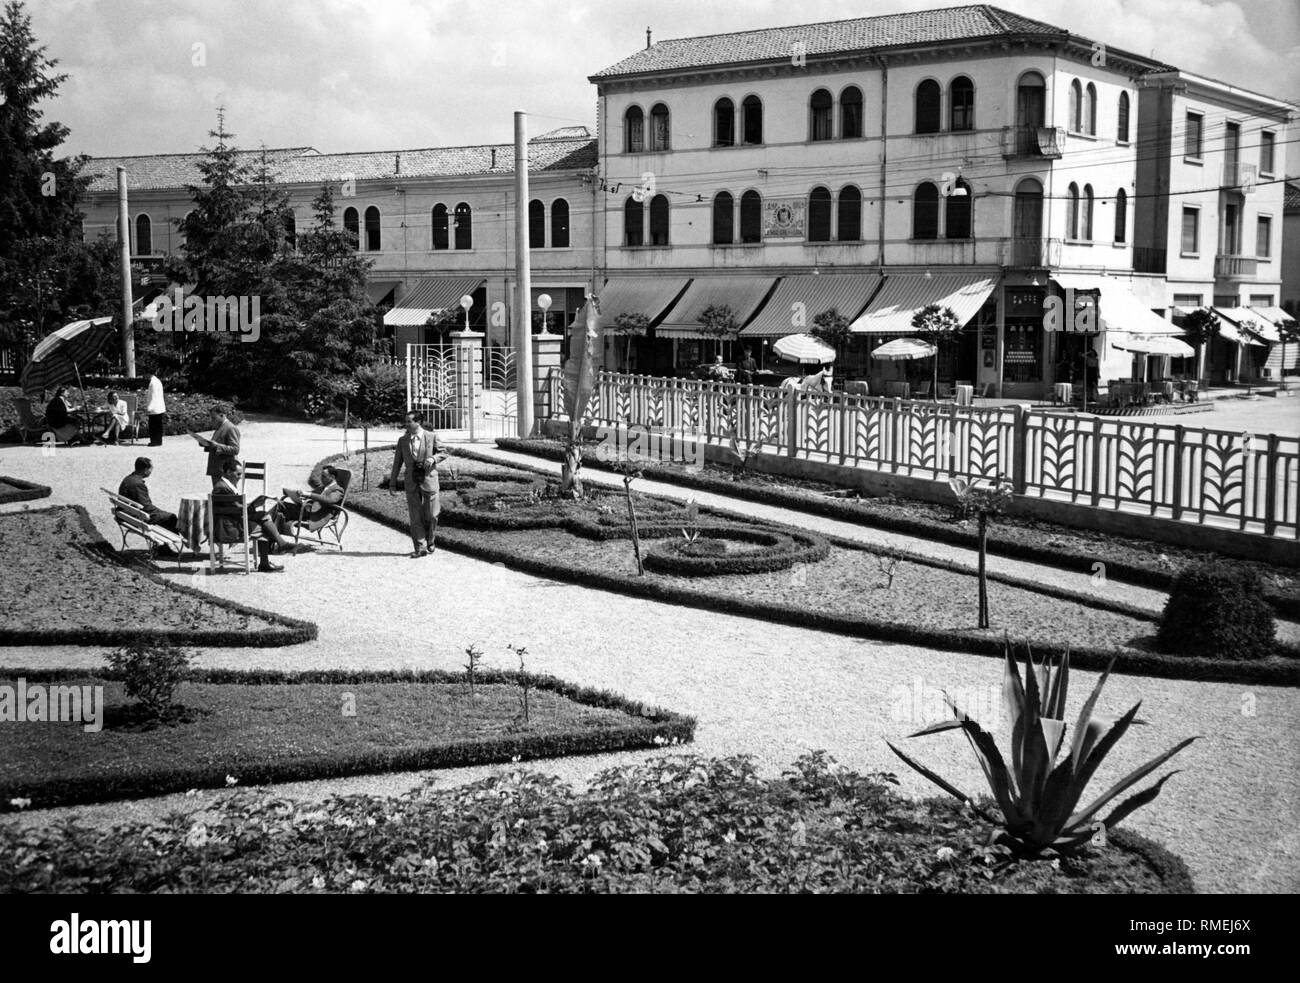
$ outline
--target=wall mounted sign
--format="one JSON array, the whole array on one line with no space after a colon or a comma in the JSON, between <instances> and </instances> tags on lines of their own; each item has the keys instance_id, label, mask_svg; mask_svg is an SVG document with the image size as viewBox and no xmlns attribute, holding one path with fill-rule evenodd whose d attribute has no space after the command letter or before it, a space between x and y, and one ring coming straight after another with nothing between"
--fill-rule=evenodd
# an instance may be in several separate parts
<instances>
[{"instance_id":1,"label":"wall mounted sign","mask_svg":"<svg viewBox=\"0 0 1300 983\"><path fill-rule=\"evenodd\" d=\"M766 198L763 203L763 239L804 238L806 233L806 200L800 196L791 198Z\"/></svg>"}]
</instances>

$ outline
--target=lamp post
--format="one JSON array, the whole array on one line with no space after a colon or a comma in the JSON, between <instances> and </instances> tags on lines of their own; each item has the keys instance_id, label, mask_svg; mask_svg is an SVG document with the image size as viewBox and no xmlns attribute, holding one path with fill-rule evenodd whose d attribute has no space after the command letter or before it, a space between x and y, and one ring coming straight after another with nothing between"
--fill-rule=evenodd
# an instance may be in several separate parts
<instances>
[{"instance_id":1,"label":"lamp post","mask_svg":"<svg viewBox=\"0 0 1300 983\"><path fill-rule=\"evenodd\" d=\"M473 305L473 298L469 295L463 295L459 301L459 306L461 306L465 314L465 330L469 332L470 328L469 312Z\"/></svg>"},{"instance_id":2,"label":"lamp post","mask_svg":"<svg viewBox=\"0 0 1300 983\"><path fill-rule=\"evenodd\" d=\"M537 303L542 312L541 335L546 336L550 333L547 330L548 312L552 304L552 299L549 294L542 293L537 299Z\"/></svg>"}]
</instances>

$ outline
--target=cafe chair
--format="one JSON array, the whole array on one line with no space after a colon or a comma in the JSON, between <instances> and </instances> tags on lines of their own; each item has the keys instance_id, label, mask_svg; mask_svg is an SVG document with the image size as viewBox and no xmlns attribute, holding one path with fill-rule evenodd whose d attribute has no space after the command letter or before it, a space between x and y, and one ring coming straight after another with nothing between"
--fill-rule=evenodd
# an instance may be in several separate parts
<instances>
[{"instance_id":1,"label":"cafe chair","mask_svg":"<svg viewBox=\"0 0 1300 983\"><path fill-rule=\"evenodd\" d=\"M140 425L139 421L140 415L140 396L136 394L123 394L122 398L126 405L128 422L129 438L130 445L135 445L139 433Z\"/></svg>"},{"instance_id":2,"label":"cafe chair","mask_svg":"<svg viewBox=\"0 0 1300 983\"><path fill-rule=\"evenodd\" d=\"M845 391L847 395L865 397L870 395L868 382L859 380L845 382Z\"/></svg>"},{"instance_id":3,"label":"cafe chair","mask_svg":"<svg viewBox=\"0 0 1300 983\"><path fill-rule=\"evenodd\" d=\"M246 496L214 492L209 494L208 521L209 569L214 572L226 564L226 547L237 547L241 549L245 576L251 573L252 559L256 541L262 538L261 529L255 526L250 529Z\"/></svg>"},{"instance_id":4,"label":"cafe chair","mask_svg":"<svg viewBox=\"0 0 1300 983\"><path fill-rule=\"evenodd\" d=\"M341 541L349 522L350 515L345 507L353 471L343 468L335 468L335 477L343 492L343 498L338 505L326 506L324 512L308 520L298 519L288 519L293 529L295 547L302 542L305 535L306 541L325 547L335 547L342 553ZM282 508L293 508L292 503L283 503Z\"/></svg>"},{"instance_id":5,"label":"cafe chair","mask_svg":"<svg viewBox=\"0 0 1300 983\"><path fill-rule=\"evenodd\" d=\"M243 463L243 477L240 488L246 492L248 481L261 481L262 494L266 496L267 486L267 469L266 462L256 462L248 461Z\"/></svg>"},{"instance_id":6,"label":"cafe chair","mask_svg":"<svg viewBox=\"0 0 1300 983\"><path fill-rule=\"evenodd\" d=\"M913 398L922 399L928 399L930 395L931 380L927 380L922 382L918 382L913 392Z\"/></svg>"},{"instance_id":7,"label":"cafe chair","mask_svg":"<svg viewBox=\"0 0 1300 983\"><path fill-rule=\"evenodd\" d=\"M29 442L31 435L35 435L35 442L40 442L43 435L47 430L43 414L39 414L34 411L30 399L26 397L16 397L12 400L18 412L18 418L17 428L23 443Z\"/></svg>"}]
</instances>

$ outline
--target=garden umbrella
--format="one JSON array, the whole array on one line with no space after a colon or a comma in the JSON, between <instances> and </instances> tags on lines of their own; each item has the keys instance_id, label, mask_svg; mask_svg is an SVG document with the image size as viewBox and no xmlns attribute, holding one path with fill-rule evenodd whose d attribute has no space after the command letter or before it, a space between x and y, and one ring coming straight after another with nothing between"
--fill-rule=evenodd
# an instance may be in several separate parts
<instances>
[{"instance_id":1,"label":"garden umbrella","mask_svg":"<svg viewBox=\"0 0 1300 983\"><path fill-rule=\"evenodd\" d=\"M915 338L905 337L892 340L876 348L870 353L872 358L894 361L911 360L932 357L938 349L933 345Z\"/></svg>"},{"instance_id":2,"label":"garden umbrella","mask_svg":"<svg viewBox=\"0 0 1300 983\"><path fill-rule=\"evenodd\" d=\"M98 355L115 335L111 316L71 322L51 333L37 345L21 375L20 384L25 394L32 395L75 381L80 386L78 363L88 362Z\"/></svg>"},{"instance_id":3,"label":"garden umbrella","mask_svg":"<svg viewBox=\"0 0 1300 983\"><path fill-rule=\"evenodd\" d=\"M773 351L784 360L808 364L821 364L833 362L837 355L833 348L809 334L795 334L782 337L773 344Z\"/></svg>"}]
</instances>

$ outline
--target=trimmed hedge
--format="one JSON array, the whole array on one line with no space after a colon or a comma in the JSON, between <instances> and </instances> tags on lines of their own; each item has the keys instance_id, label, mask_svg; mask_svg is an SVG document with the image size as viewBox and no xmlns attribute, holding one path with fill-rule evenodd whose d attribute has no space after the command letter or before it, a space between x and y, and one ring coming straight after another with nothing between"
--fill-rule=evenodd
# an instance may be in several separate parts
<instances>
[{"instance_id":1,"label":"trimmed hedge","mask_svg":"<svg viewBox=\"0 0 1300 983\"><path fill-rule=\"evenodd\" d=\"M1161 619L1156 643L1162 651L1228 659L1246 660L1266 657L1275 647L1275 628L1273 610L1261 595L1262 586L1257 575L1250 569L1202 564L1182 571L1176 578Z\"/></svg>"},{"instance_id":2,"label":"trimmed hedge","mask_svg":"<svg viewBox=\"0 0 1300 983\"><path fill-rule=\"evenodd\" d=\"M716 477L704 471L697 473L647 464L639 466L644 478L685 487L895 532L970 549L978 548L978 533L935 522L882 515L844 500L813 498L768 485L758 485ZM990 554L1034 562L1090 576L1095 562L1104 561L1107 579L1168 591L1176 574L1103 555L1104 544L1098 543L1098 552L1081 554L1004 537L995 523L989 530L987 549ZM495 443L504 450L554 461L563 460L563 447L551 441L528 438L498 437ZM1280 616L1300 620L1300 597L1279 594L1265 588L1264 595ZM610 463L584 455L582 467L613 472ZM1060 527L1073 534L1076 530Z\"/></svg>"},{"instance_id":3,"label":"trimmed hedge","mask_svg":"<svg viewBox=\"0 0 1300 983\"><path fill-rule=\"evenodd\" d=\"M51 496L51 487L4 475L0 475L0 504L7 504L17 502L35 500Z\"/></svg>"},{"instance_id":4,"label":"trimmed hedge","mask_svg":"<svg viewBox=\"0 0 1300 983\"><path fill-rule=\"evenodd\" d=\"M693 556L679 549L650 548L643 559L645 568L659 573L692 577L702 577L731 574L753 574L774 572L787 569L797 563L810 563L825 559L829 554L829 544L822 538L796 532L783 532L718 525L698 525L697 530L704 539L733 539L759 544L760 550L731 554ZM655 539L677 537L674 542L686 545L676 529L660 526L648 528L642 538Z\"/></svg>"},{"instance_id":5,"label":"trimmed hedge","mask_svg":"<svg viewBox=\"0 0 1300 983\"><path fill-rule=\"evenodd\" d=\"M150 566L120 552L104 539L84 508L78 505L56 507L73 509L83 530L93 541L87 545L89 552L113 564L127 567L170 590L193 597L238 614L265 620L282 627L270 629L230 630L140 628L125 629L53 628L37 630L15 629L0 625L0 646L37 645L95 645L118 646L138 639L201 647L277 647L297 644L318 638L318 627L315 623L256 608L210 594L166 579Z\"/></svg>"},{"instance_id":6,"label":"trimmed hedge","mask_svg":"<svg viewBox=\"0 0 1300 983\"><path fill-rule=\"evenodd\" d=\"M11 811L10 798L28 798L36 808L85 804L174 793L195 788L226 788L226 775L234 773L242 785L283 783L378 773L464 767L533 759L647 749L673 742L683 744L693 740L696 719L601 690L579 686L552 676L482 668L476 674L476 682L483 685L528 683L537 690L552 692L576 703L595 708L617 710L644 721L623 726L560 734L518 734L451 744L399 749L383 755L346 754L267 764L244 762L165 769L150 773L0 784L0 812ZM205 669L185 672L182 681L220 685L288 685L314 683L337 685L380 683L464 684L465 673L446 670L310 670L306 671ZM86 679L121 680L124 674L107 669L16 669L5 669L6 674L40 684Z\"/></svg>"}]
</instances>

